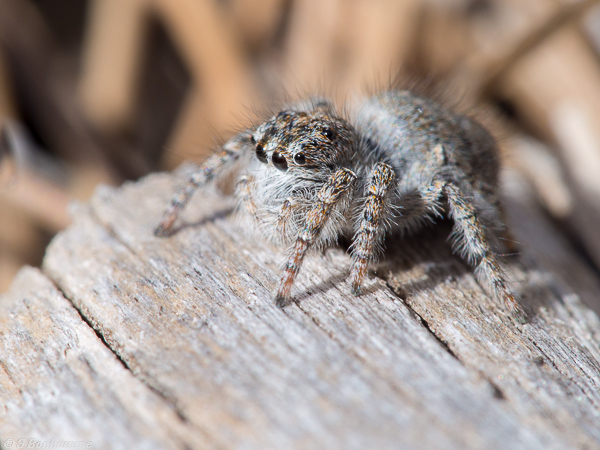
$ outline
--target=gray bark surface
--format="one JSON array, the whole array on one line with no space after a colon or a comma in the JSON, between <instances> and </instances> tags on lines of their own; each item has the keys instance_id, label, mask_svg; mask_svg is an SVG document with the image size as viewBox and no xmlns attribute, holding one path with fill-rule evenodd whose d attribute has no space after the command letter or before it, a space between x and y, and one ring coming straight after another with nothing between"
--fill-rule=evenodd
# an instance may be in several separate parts
<instances>
[{"instance_id":1,"label":"gray bark surface","mask_svg":"<svg viewBox=\"0 0 600 450\"><path fill-rule=\"evenodd\" d=\"M507 212L523 254L505 259L511 277L532 319L520 326L478 285L470 268L452 252L446 240L452 224L446 222L410 237L387 239L388 250L359 298L351 295L347 280L350 257L338 246L308 257L293 292L297 302L281 310L272 301L286 252L241 229L234 218L230 199L208 189L197 195L182 216L172 237L156 238L152 233L170 196L185 176L186 168L174 175L157 174L118 189L100 188L90 203L73 208L74 224L55 239L47 251L42 271L27 269L20 274L10 293L0 298L2 327L0 333L0 438L92 440L95 448L302 448L527 449L600 448L600 320L600 281L556 228L538 210L517 176L509 177Z\"/></svg>"}]
</instances>

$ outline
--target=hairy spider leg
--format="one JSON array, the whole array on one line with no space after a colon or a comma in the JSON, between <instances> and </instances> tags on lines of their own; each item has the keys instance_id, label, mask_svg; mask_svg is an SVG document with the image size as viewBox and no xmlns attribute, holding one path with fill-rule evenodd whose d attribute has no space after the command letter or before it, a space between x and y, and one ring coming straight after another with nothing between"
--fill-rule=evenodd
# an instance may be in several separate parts
<instances>
[{"instance_id":1,"label":"hairy spider leg","mask_svg":"<svg viewBox=\"0 0 600 450\"><path fill-rule=\"evenodd\" d=\"M433 223L434 219L443 217L444 209L441 200L445 183L442 179L436 179L427 187L398 194L391 209L395 211L393 221L395 226L401 234L413 232L421 228L428 223Z\"/></svg>"},{"instance_id":2,"label":"hairy spider leg","mask_svg":"<svg viewBox=\"0 0 600 450\"><path fill-rule=\"evenodd\" d=\"M353 186L357 177L355 173L343 167L335 172L318 192L316 201L307 215L304 227L299 234L285 266L284 271L276 297L276 302L278 306L282 307L289 303L291 289L302 264L307 251L318 237L326 224L334 207L340 203Z\"/></svg>"},{"instance_id":3,"label":"hairy spider leg","mask_svg":"<svg viewBox=\"0 0 600 450\"><path fill-rule=\"evenodd\" d=\"M194 192L199 188L216 179L225 175L231 171L243 153L252 148L249 133L241 133L227 142L221 151L212 155L192 174L187 182L183 185L172 199L164 213L161 222L155 230L155 236L164 236L168 234L177 218L179 214L186 206Z\"/></svg>"},{"instance_id":4,"label":"hairy spider leg","mask_svg":"<svg viewBox=\"0 0 600 450\"><path fill-rule=\"evenodd\" d=\"M485 229L478 217L478 213L472 201L473 195L468 186L459 186L454 183L447 183L444 187L444 192L447 197L450 208L450 213L455 223L453 232L454 248L464 258L475 267L475 272L481 282L485 284L494 295L501 298L512 315L521 322L525 322L526 316L518 302L515 295L508 286L504 272L499 264L486 236Z\"/></svg>"},{"instance_id":5,"label":"hairy spider leg","mask_svg":"<svg viewBox=\"0 0 600 450\"><path fill-rule=\"evenodd\" d=\"M357 231L354 237L351 251L353 262L351 270L351 279L352 291L355 295L359 294L364 280L369 262L374 259L381 245L385 229L382 223L389 208L389 196L396 184L396 177L392 167L380 161L373 168L367 193Z\"/></svg>"}]
</instances>

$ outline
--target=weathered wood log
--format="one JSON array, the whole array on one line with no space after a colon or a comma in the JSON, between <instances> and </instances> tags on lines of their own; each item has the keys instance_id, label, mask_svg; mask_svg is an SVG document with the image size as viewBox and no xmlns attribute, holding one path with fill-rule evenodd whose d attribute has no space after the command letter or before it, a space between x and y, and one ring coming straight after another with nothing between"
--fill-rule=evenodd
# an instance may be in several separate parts
<instances>
[{"instance_id":1,"label":"weathered wood log","mask_svg":"<svg viewBox=\"0 0 600 450\"><path fill-rule=\"evenodd\" d=\"M285 252L243 232L232 216L230 199L210 190L198 195L182 216L177 231L167 239L155 238L152 232L169 198L187 169L174 176L156 174L118 189L100 188L90 204L74 207L74 224L54 240L47 252L42 271L24 270L8 295L1 298L0 365L0 435L2 440L23 438L93 441L94 448L396 448L493 449L600 448L600 322L593 310L600 311L600 282L537 210L516 177L507 185L524 196L511 198L507 210L524 254L506 261L532 321L520 326L483 292L468 265L452 254L446 239L450 229L447 223L408 238L387 240L388 250L361 297L352 296L347 282L349 258L340 247L312 255L305 263L295 290L296 303L279 310L272 299Z\"/></svg>"}]
</instances>

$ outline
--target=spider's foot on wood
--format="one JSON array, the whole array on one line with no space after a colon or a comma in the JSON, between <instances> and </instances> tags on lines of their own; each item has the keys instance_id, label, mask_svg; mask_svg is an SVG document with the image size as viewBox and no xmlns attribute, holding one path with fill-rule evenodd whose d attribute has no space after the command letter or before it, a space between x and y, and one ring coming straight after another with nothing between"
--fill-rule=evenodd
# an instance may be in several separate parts
<instances>
[{"instance_id":1,"label":"spider's foot on wood","mask_svg":"<svg viewBox=\"0 0 600 450\"><path fill-rule=\"evenodd\" d=\"M171 235L171 231L173 223L174 223L174 219L166 218L168 219L163 220L154 230L154 235L158 237L167 237Z\"/></svg>"},{"instance_id":2,"label":"spider's foot on wood","mask_svg":"<svg viewBox=\"0 0 600 450\"><path fill-rule=\"evenodd\" d=\"M356 296L357 296L361 295L362 291L362 284L358 284L352 283L351 289L351 293Z\"/></svg>"},{"instance_id":3,"label":"spider's foot on wood","mask_svg":"<svg viewBox=\"0 0 600 450\"><path fill-rule=\"evenodd\" d=\"M523 308L518 302L517 298L513 294L509 294L505 297L504 302L510 314L519 324L523 324L528 323L530 319L527 314Z\"/></svg>"},{"instance_id":4,"label":"spider's foot on wood","mask_svg":"<svg viewBox=\"0 0 600 450\"><path fill-rule=\"evenodd\" d=\"M289 295L285 295L280 292L278 292L275 297L275 302L278 307L283 308L287 306L292 302L290 297Z\"/></svg>"},{"instance_id":5,"label":"spider's foot on wood","mask_svg":"<svg viewBox=\"0 0 600 450\"><path fill-rule=\"evenodd\" d=\"M154 229L154 233L153 234L157 237L165 237L169 236L170 233L160 226L159 226Z\"/></svg>"}]
</instances>

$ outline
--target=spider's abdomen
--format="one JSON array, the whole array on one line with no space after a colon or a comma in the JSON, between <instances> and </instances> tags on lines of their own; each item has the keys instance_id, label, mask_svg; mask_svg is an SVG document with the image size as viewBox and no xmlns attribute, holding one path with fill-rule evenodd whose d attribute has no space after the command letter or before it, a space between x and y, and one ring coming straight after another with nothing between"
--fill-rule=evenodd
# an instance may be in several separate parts
<instances>
[{"instance_id":1,"label":"spider's abdomen","mask_svg":"<svg viewBox=\"0 0 600 450\"><path fill-rule=\"evenodd\" d=\"M358 131L374 148L370 156L375 160L385 160L394 167L399 180L431 178L444 167L448 168L457 167L474 181L480 179L495 186L499 167L498 157L494 140L484 128L469 118L452 112L431 100L406 91L382 93L365 101L358 111L356 124Z\"/></svg>"}]
</instances>

